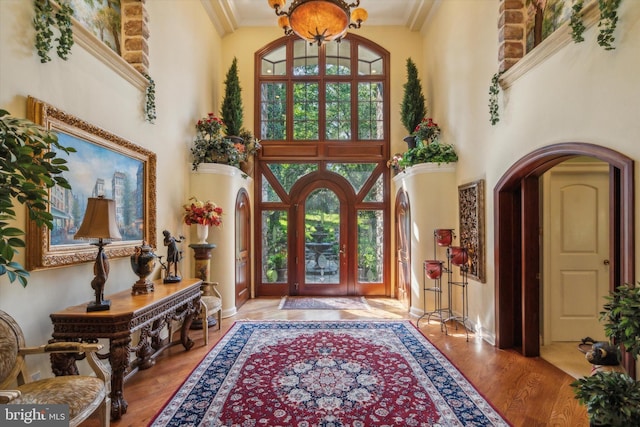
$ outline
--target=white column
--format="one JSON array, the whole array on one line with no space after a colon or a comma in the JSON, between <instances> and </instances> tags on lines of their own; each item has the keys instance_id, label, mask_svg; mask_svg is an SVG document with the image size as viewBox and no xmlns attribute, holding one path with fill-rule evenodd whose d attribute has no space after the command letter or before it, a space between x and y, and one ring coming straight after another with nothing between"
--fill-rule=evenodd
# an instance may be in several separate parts
<instances>
[{"instance_id":1,"label":"white column","mask_svg":"<svg viewBox=\"0 0 640 427\"><path fill-rule=\"evenodd\" d=\"M420 316L424 313L423 272L423 261L434 258L434 246L433 233L434 229L445 228L454 229L455 235L458 236L458 194L456 182L456 164L447 164L425 163L415 165L398 174L393 179L397 191L406 191L409 201L411 221L411 264L410 268L411 286L411 313ZM446 252L439 247L435 259L440 259L446 262ZM432 310L433 301L428 300L427 310ZM457 245L457 237L451 245ZM443 298L443 304L446 304L446 294Z\"/></svg>"},{"instance_id":2,"label":"white column","mask_svg":"<svg viewBox=\"0 0 640 427\"><path fill-rule=\"evenodd\" d=\"M215 203L223 209L223 227L211 227L207 241L217 246L212 253L210 276L210 281L220 283L218 288L222 297L222 317L228 317L236 314L235 297L235 206L238 193L243 187L252 197L253 191L253 179L247 176L238 168L222 164L204 163L198 165L197 171L192 171L190 179L190 193L184 198L194 197L204 201L209 200ZM190 227L189 243L197 243L197 239L195 227ZM188 257L190 261L189 270L193 276L193 257Z\"/></svg>"}]
</instances>

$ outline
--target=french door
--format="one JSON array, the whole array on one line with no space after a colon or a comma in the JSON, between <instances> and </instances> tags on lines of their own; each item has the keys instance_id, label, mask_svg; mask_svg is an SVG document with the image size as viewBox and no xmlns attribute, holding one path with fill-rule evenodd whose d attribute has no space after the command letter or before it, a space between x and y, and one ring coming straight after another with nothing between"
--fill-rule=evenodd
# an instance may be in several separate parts
<instances>
[{"instance_id":1,"label":"french door","mask_svg":"<svg viewBox=\"0 0 640 427\"><path fill-rule=\"evenodd\" d=\"M256 243L258 253L256 283L256 296L309 295L370 295L389 296L389 249L388 210L384 201L386 167L377 163L317 162L313 163L277 163L260 169L262 189L259 193L257 235L262 236Z\"/></svg>"},{"instance_id":2,"label":"french door","mask_svg":"<svg viewBox=\"0 0 640 427\"><path fill-rule=\"evenodd\" d=\"M295 255L295 280L292 291L299 295L347 295L354 290L349 288L348 271L353 269L352 261L348 255L349 215L349 200L342 188L335 183L327 180L316 180L292 194L293 203L296 208L295 237L292 242Z\"/></svg>"}]
</instances>

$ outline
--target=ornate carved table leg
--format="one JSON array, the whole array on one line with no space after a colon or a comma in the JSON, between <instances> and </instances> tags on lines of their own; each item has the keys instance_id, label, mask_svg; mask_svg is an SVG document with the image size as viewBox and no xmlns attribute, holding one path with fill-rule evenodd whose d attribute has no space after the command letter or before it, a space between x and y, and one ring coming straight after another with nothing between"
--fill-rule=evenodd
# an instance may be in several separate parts
<instances>
[{"instance_id":1,"label":"ornate carved table leg","mask_svg":"<svg viewBox=\"0 0 640 427\"><path fill-rule=\"evenodd\" d=\"M118 338L110 339L110 354L109 358L112 371L111 384L111 419L116 420L120 419L122 415L126 413L128 406L123 394L124 378L129 365L129 355L130 349L131 335Z\"/></svg>"},{"instance_id":2,"label":"ornate carved table leg","mask_svg":"<svg viewBox=\"0 0 640 427\"><path fill-rule=\"evenodd\" d=\"M186 307L186 311L183 323L181 329L181 340L182 344L187 351L192 348L194 344L193 340L188 335L192 322L195 316L199 314L200 310L200 297L188 303Z\"/></svg>"}]
</instances>

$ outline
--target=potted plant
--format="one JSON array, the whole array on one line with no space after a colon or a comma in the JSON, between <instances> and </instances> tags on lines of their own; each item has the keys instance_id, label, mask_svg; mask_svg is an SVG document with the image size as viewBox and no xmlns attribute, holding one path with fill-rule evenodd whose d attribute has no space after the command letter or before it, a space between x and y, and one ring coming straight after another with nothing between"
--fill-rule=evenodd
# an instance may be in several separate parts
<instances>
[{"instance_id":1,"label":"potted plant","mask_svg":"<svg viewBox=\"0 0 640 427\"><path fill-rule=\"evenodd\" d=\"M640 417L640 382L634 380L627 373L617 372L605 372L599 371L590 376L576 380L571 385L575 390L576 398L586 406L591 426L627 426L636 425ZM607 298L608 302L604 306L604 310L600 314L600 319L605 322L605 333L615 345L622 346L636 360L640 352L640 287L634 288L624 285L619 287Z\"/></svg>"},{"instance_id":2,"label":"potted plant","mask_svg":"<svg viewBox=\"0 0 640 427\"><path fill-rule=\"evenodd\" d=\"M0 110L0 183L0 277L6 273L11 283L18 280L24 288L27 284L29 272L24 269L21 264L12 260L18 249L25 247L25 241L20 237L26 233L22 230L8 224L16 219L14 207L15 202L26 205L30 218L39 226L45 226L49 229L53 228L53 215L46 209L49 202L48 189L58 186L67 189L71 188L69 183L61 174L68 170L65 159L60 158L57 153L63 152L68 154L76 151L73 147L63 147L58 141L57 135L53 132L48 131L28 120L14 117L4 110Z\"/></svg>"},{"instance_id":3,"label":"potted plant","mask_svg":"<svg viewBox=\"0 0 640 427\"><path fill-rule=\"evenodd\" d=\"M268 267L276 271L277 275L276 281L281 282L285 281L285 273L287 269L287 256L283 253L277 253L269 257L268 263Z\"/></svg>"},{"instance_id":4,"label":"potted plant","mask_svg":"<svg viewBox=\"0 0 640 427\"><path fill-rule=\"evenodd\" d=\"M216 117L213 113L209 113L207 117L200 119L196 124L196 135L191 150L193 160L192 164L193 170L197 170L199 163L219 163L239 167L240 162L245 160L245 148L243 143L239 142L234 142L229 138L222 134L222 130L225 124L220 118Z\"/></svg>"},{"instance_id":5,"label":"potted plant","mask_svg":"<svg viewBox=\"0 0 640 427\"><path fill-rule=\"evenodd\" d=\"M253 136L252 132L245 128L242 128L239 133L239 135L243 142L244 146L244 159L240 163L240 167L243 172L250 176L253 174L254 164L254 157L257 153L262 147L259 140Z\"/></svg>"},{"instance_id":6,"label":"potted plant","mask_svg":"<svg viewBox=\"0 0 640 427\"><path fill-rule=\"evenodd\" d=\"M417 142L412 135L422 119L426 114L425 98L422 92L421 82L418 76L417 67L410 57L406 61L407 76L407 80L404 86L404 94L401 106L401 120L404 127L410 135L404 139L407 143L409 148L415 147Z\"/></svg>"},{"instance_id":7,"label":"potted plant","mask_svg":"<svg viewBox=\"0 0 640 427\"><path fill-rule=\"evenodd\" d=\"M457 162L458 157L453 145L440 143L439 136L441 132L439 126L430 118L425 118L420 121L413 134L417 142L416 147L410 149L402 155L402 159L398 160L398 164L401 169L417 164L424 163L448 163Z\"/></svg>"},{"instance_id":8,"label":"potted plant","mask_svg":"<svg viewBox=\"0 0 640 427\"><path fill-rule=\"evenodd\" d=\"M240 134L243 124L243 108L241 96L241 89L238 75L237 58L234 57L231 65L226 75L225 83L225 91L221 111L221 116L225 126L225 132L227 136L236 137L240 138Z\"/></svg>"}]
</instances>

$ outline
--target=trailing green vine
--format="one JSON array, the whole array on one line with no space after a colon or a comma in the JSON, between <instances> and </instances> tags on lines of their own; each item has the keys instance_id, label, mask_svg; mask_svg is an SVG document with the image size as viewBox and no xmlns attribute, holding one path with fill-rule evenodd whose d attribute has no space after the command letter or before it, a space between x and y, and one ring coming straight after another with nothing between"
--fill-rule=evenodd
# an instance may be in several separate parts
<instances>
[{"instance_id":1,"label":"trailing green vine","mask_svg":"<svg viewBox=\"0 0 640 427\"><path fill-rule=\"evenodd\" d=\"M617 10L622 0L599 0L600 18L598 25L600 31L597 37L597 41L600 46L604 47L605 50L612 50L616 48L613 45L615 38L613 34L616 28L618 20Z\"/></svg>"},{"instance_id":2,"label":"trailing green vine","mask_svg":"<svg viewBox=\"0 0 640 427\"><path fill-rule=\"evenodd\" d=\"M145 105L144 112L146 121L153 124L157 118L156 114L155 93L155 83L153 79L147 74L143 72L143 76L148 80L148 84L146 88L145 95Z\"/></svg>"},{"instance_id":3,"label":"trailing green vine","mask_svg":"<svg viewBox=\"0 0 640 427\"><path fill-rule=\"evenodd\" d=\"M499 111L498 98L500 91L500 86L499 79L503 72L503 70L494 74L491 80L491 84L489 88L489 105L490 121L493 126L498 123L500 119L499 115Z\"/></svg>"},{"instance_id":4,"label":"trailing green vine","mask_svg":"<svg viewBox=\"0 0 640 427\"><path fill-rule=\"evenodd\" d=\"M66 60L74 43L73 36L71 17L73 14L73 10L69 4L60 2L60 10L55 14L56 22L60 32L60 37L56 38L56 42L58 40L57 53L61 59Z\"/></svg>"},{"instance_id":5,"label":"trailing green vine","mask_svg":"<svg viewBox=\"0 0 640 427\"><path fill-rule=\"evenodd\" d=\"M51 59L48 54L52 47L53 32L51 28L54 24L53 13L53 9L50 2L47 0L34 0L35 18L34 16L33 23L36 35L35 36L35 47L41 59L41 63L49 62Z\"/></svg>"},{"instance_id":6,"label":"trailing green vine","mask_svg":"<svg viewBox=\"0 0 640 427\"><path fill-rule=\"evenodd\" d=\"M73 11L69 4L61 2L59 10L54 14L54 12L51 0L34 0L34 5L35 15L33 21L35 32L35 47L42 63L51 61L49 53L53 46L52 40L54 34L52 28L55 25L59 26L60 36L55 39L58 43L56 50L58 55L61 59L66 60L74 43L71 18Z\"/></svg>"},{"instance_id":7,"label":"trailing green vine","mask_svg":"<svg viewBox=\"0 0 640 427\"><path fill-rule=\"evenodd\" d=\"M583 22L582 17L582 13L584 5L584 0L578 0L572 7L572 11L570 19L569 25L571 29L571 35L574 42L578 43L584 41L583 34L586 28Z\"/></svg>"}]
</instances>

